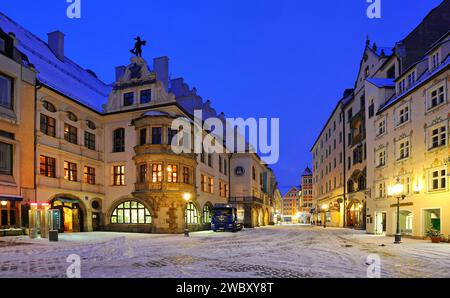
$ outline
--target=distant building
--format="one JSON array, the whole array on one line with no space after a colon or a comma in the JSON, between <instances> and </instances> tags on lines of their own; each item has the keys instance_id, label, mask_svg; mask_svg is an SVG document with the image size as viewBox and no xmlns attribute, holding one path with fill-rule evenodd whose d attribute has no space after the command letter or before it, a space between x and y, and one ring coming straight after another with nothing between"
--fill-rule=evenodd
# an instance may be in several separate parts
<instances>
[{"instance_id":1,"label":"distant building","mask_svg":"<svg viewBox=\"0 0 450 298\"><path fill-rule=\"evenodd\" d=\"M302 174L301 179L301 192L299 209L300 217L300 222L305 224L310 223L311 215L311 210L313 206L313 174L310 168L308 166Z\"/></svg>"},{"instance_id":2,"label":"distant building","mask_svg":"<svg viewBox=\"0 0 450 298\"><path fill-rule=\"evenodd\" d=\"M298 187L292 187L283 197L282 202L283 200L282 207L282 215L284 222L298 223L300 216L299 212L300 204L300 195L301 189Z\"/></svg>"}]
</instances>

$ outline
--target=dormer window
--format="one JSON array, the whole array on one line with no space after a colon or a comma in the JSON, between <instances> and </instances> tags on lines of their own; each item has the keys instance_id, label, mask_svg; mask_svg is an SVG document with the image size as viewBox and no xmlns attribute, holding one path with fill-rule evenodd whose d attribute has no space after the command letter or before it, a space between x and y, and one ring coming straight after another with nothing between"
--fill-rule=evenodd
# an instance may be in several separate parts
<instances>
[{"instance_id":1,"label":"dormer window","mask_svg":"<svg viewBox=\"0 0 450 298\"><path fill-rule=\"evenodd\" d=\"M405 79L404 79L400 81L399 84L399 93L403 93L406 89L406 83Z\"/></svg>"},{"instance_id":2,"label":"dormer window","mask_svg":"<svg viewBox=\"0 0 450 298\"><path fill-rule=\"evenodd\" d=\"M143 104L149 103L151 100L151 89L145 89L147 90L142 90L140 93L140 103Z\"/></svg>"},{"instance_id":3,"label":"dormer window","mask_svg":"<svg viewBox=\"0 0 450 298\"><path fill-rule=\"evenodd\" d=\"M432 69L434 69L438 67L440 63L439 58L439 52L436 52L436 53L432 55L431 60L432 58Z\"/></svg>"},{"instance_id":4,"label":"dormer window","mask_svg":"<svg viewBox=\"0 0 450 298\"><path fill-rule=\"evenodd\" d=\"M73 122L78 122L78 117L72 112L68 111L67 114L67 118Z\"/></svg>"},{"instance_id":5,"label":"dormer window","mask_svg":"<svg viewBox=\"0 0 450 298\"><path fill-rule=\"evenodd\" d=\"M409 74L408 77L408 88L411 88L415 82L415 72L413 72Z\"/></svg>"},{"instance_id":6,"label":"dormer window","mask_svg":"<svg viewBox=\"0 0 450 298\"><path fill-rule=\"evenodd\" d=\"M56 110L55 106L51 103L47 101L43 101L43 107L48 111L52 113L55 113L56 111Z\"/></svg>"},{"instance_id":7,"label":"dormer window","mask_svg":"<svg viewBox=\"0 0 450 298\"><path fill-rule=\"evenodd\" d=\"M134 104L134 92L128 92L123 95L123 106L130 106Z\"/></svg>"}]
</instances>

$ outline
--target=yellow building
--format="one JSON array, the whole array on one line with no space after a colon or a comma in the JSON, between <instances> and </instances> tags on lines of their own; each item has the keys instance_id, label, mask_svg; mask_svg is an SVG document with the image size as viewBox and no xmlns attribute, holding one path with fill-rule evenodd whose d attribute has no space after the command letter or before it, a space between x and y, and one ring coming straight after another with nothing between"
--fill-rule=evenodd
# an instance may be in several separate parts
<instances>
[{"instance_id":1,"label":"yellow building","mask_svg":"<svg viewBox=\"0 0 450 298\"><path fill-rule=\"evenodd\" d=\"M35 102L34 98L36 73L32 65L28 63L27 57L17 50L17 40L13 34L7 34L0 28L0 208L1 216L0 229L6 233L18 233L10 230L15 227L21 227L23 221L27 222L27 207L35 200L33 168L35 147L34 142L34 118Z\"/></svg>"},{"instance_id":2,"label":"yellow building","mask_svg":"<svg viewBox=\"0 0 450 298\"><path fill-rule=\"evenodd\" d=\"M397 211L397 197L404 196L400 204L400 234L416 237L425 237L430 229L438 230L447 238L450 234L450 216L449 159L450 155L449 144L449 123L450 107L448 103L448 88L450 80L450 35L447 33L427 49L420 49L424 55L406 67L400 68L401 60L395 56L389 61L385 68L394 67L398 72L395 80L381 79L388 76L384 70L379 73L380 78L375 78L366 82L366 92L374 103L376 114L368 123L368 134L374 141L369 150L368 160L371 173L370 178L371 198L367 205L368 220L367 231L371 233L392 235L396 233ZM398 194L392 193L393 187L399 182L404 190Z\"/></svg>"}]
</instances>

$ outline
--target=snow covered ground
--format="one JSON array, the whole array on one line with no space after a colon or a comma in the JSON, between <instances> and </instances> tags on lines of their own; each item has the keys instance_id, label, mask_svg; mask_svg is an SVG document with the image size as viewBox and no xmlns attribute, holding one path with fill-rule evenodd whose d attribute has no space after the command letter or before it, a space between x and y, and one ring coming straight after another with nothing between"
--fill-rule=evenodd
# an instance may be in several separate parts
<instances>
[{"instance_id":1,"label":"snow covered ground","mask_svg":"<svg viewBox=\"0 0 450 298\"><path fill-rule=\"evenodd\" d=\"M157 235L114 233L85 233L60 235L60 243L50 243L45 239L30 240L26 237L12 237L0 238L0 277L66 277L66 270L72 264L67 262L68 255L75 254L80 255L81 265L81 277L179 277L191 278L204 277L287 277L291 278L312 277L367 277L367 269L372 262L366 258L375 253L381 260L381 277L450 277L450 244L432 244L427 241L405 239L402 245L392 244L394 238L368 235L363 232L344 229L323 228L303 226L277 226L254 229L247 229L237 234L204 232L192 233L190 238L186 238L181 235Z\"/></svg>"}]
</instances>

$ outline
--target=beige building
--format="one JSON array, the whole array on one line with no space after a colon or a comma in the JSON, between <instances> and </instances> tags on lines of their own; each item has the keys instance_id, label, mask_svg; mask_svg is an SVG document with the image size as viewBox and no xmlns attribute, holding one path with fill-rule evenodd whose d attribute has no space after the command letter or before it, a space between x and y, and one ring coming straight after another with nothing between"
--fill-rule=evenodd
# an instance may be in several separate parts
<instances>
[{"instance_id":1,"label":"beige building","mask_svg":"<svg viewBox=\"0 0 450 298\"><path fill-rule=\"evenodd\" d=\"M204 123L198 124L194 116L194 110L199 109L203 111L203 120L216 117L225 123L224 113L217 116L209 101L205 102L180 79L169 80L169 65L167 57L155 58L151 67L142 57L133 57L129 65L116 67L116 78L113 84L104 84L92 70L83 69L64 55L64 34L58 31L48 34L48 41L44 42L5 16L0 14L0 27L17 35L18 47L26 53L38 71L36 88L31 88L32 104L36 96L37 107L30 106L26 118L35 120L25 140L34 146L33 133L35 123L36 150L27 150L22 156L26 157L34 151L26 165L35 165L36 170L29 166L23 173L35 183L36 195L28 203L40 209L51 208L61 210L60 232L75 232L96 230L165 233L181 233L187 224L190 230L209 229L214 204L235 204L247 227L263 226L273 222L274 175L255 153L230 154L221 140L214 136L216 147L220 153L194 152L193 136L198 131L204 138L209 132L210 127L203 127ZM191 150L181 154L173 150L184 146ZM173 121L183 119L183 126L172 127ZM35 82L31 71L27 81ZM245 168L243 174L236 168Z\"/></svg>"},{"instance_id":2,"label":"beige building","mask_svg":"<svg viewBox=\"0 0 450 298\"><path fill-rule=\"evenodd\" d=\"M450 218L450 208L448 179L449 150L449 125L448 86L450 81L449 60L450 48L450 36L448 32L428 49L422 49L423 57L400 71L401 58L392 57L387 66L394 67L397 71L396 80L381 79L388 77L386 71L381 71L376 75L380 77L366 82L367 95L374 101L376 115L368 121L368 136L375 141L368 152L368 165L372 171L368 181L371 189L371 198L367 205L368 220L367 231L370 233L391 235L396 233L396 200L391 191L393 186L398 182L403 185L403 193L405 200L401 201L400 214L400 233L416 237L424 237L430 228L440 230L446 237L450 235L450 223L445 219Z\"/></svg>"},{"instance_id":3,"label":"beige building","mask_svg":"<svg viewBox=\"0 0 450 298\"><path fill-rule=\"evenodd\" d=\"M29 62L27 57L18 51L16 37L12 34L8 34L0 28L0 220L0 236L7 235L13 235L22 231L14 229L21 226L22 221L27 221L27 206L35 200L33 167L34 161L34 116L35 103L34 98L36 75L34 68Z\"/></svg>"}]
</instances>

